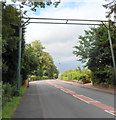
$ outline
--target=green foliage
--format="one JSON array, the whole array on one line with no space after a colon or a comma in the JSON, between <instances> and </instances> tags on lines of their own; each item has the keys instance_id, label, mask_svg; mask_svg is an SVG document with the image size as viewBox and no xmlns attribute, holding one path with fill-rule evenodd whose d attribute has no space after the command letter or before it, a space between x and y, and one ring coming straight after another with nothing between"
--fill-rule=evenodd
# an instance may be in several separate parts
<instances>
[{"instance_id":1,"label":"green foliage","mask_svg":"<svg viewBox=\"0 0 116 120\"><path fill-rule=\"evenodd\" d=\"M40 76L36 76L36 80L41 80L41 77Z\"/></svg>"},{"instance_id":2,"label":"green foliage","mask_svg":"<svg viewBox=\"0 0 116 120\"><path fill-rule=\"evenodd\" d=\"M49 79L49 77L47 76L43 76L42 79Z\"/></svg>"},{"instance_id":3,"label":"green foliage","mask_svg":"<svg viewBox=\"0 0 116 120\"><path fill-rule=\"evenodd\" d=\"M2 59L3 57L2 64L3 67L2 72L2 79L4 83L7 82L12 84L16 84L17 75L17 71L18 55L18 51L19 35L19 25L22 21L21 20L20 14L21 14L17 9L9 5L10 6L3 6L2 9L2 50L3 48L2 55ZM22 41L22 53L23 55L24 43L24 39ZM22 37L24 38L24 28L23 31L23 35Z\"/></svg>"},{"instance_id":4,"label":"green foliage","mask_svg":"<svg viewBox=\"0 0 116 120\"><path fill-rule=\"evenodd\" d=\"M27 79L29 75L33 75L36 77L31 79L34 80L38 80L46 78L48 79L48 78L50 79L57 78L59 73L59 72L54 64L53 60L50 54L46 52L42 51L46 48L45 47L44 48L39 40L35 40L37 41L34 41L30 44L26 44L23 56L22 67L22 77L23 79Z\"/></svg>"},{"instance_id":5,"label":"green foliage","mask_svg":"<svg viewBox=\"0 0 116 120\"><path fill-rule=\"evenodd\" d=\"M108 11L106 16L107 18L111 16L112 13L116 11L116 5L115 0L110 0L110 3L109 0L104 0L107 1L108 1L108 3L103 5L103 7L105 7Z\"/></svg>"},{"instance_id":6,"label":"green foliage","mask_svg":"<svg viewBox=\"0 0 116 120\"><path fill-rule=\"evenodd\" d=\"M13 96L12 101L10 101L5 104L4 105L2 109L2 119L6 118L9 119L11 118L13 114L16 109L17 105L19 105L20 101L20 97L14 97Z\"/></svg>"},{"instance_id":7,"label":"green foliage","mask_svg":"<svg viewBox=\"0 0 116 120\"><path fill-rule=\"evenodd\" d=\"M2 112L2 82L0 82L0 118L1 120Z\"/></svg>"},{"instance_id":8,"label":"green foliage","mask_svg":"<svg viewBox=\"0 0 116 120\"><path fill-rule=\"evenodd\" d=\"M76 80L83 81L84 79L88 82L91 82L91 71L89 70L79 70L81 69L77 70L79 69L74 70L70 69L71 70L66 71L62 74L60 75L60 79L65 80Z\"/></svg>"},{"instance_id":9,"label":"green foliage","mask_svg":"<svg viewBox=\"0 0 116 120\"><path fill-rule=\"evenodd\" d=\"M37 8L44 8L48 6L52 5L56 8L59 4L61 2L52 0L46 1L43 0L43 2L39 2L38 0L38 2L26 1L21 3L22 8L24 5L29 7L31 10L36 12ZM25 14L27 11L24 11ZM14 0L11 1L14 2Z\"/></svg>"},{"instance_id":10,"label":"green foliage","mask_svg":"<svg viewBox=\"0 0 116 120\"><path fill-rule=\"evenodd\" d=\"M13 98L9 101L5 102L5 104L3 104L2 111L2 116L3 120L5 118L9 119L8 118L10 119L11 118L13 114L20 102L21 98L25 92L26 88L25 87L21 87L21 91L20 89L21 93L20 91L20 96L11 97Z\"/></svg>"},{"instance_id":11,"label":"green foliage","mask_svg":"<svg viewBox=\"0 0 116 120\"><path fill-rule=\"evenodd\" d=\"M3 22L2 27L3 31L2 32L2 50L3 48L2 55L2 59L3 57L2 64L3 69L2 75L2 79L4 83L9 83L14 85L15 84L16 86L17 80L16 82L17 76L18 57L19 33L19 25L24 22L22 21L21 20L21 14L17 9L10 5L9 6L3 5L2 10L2 18ZM21 73L22 83L27 79L29 75L33 75L38 76L41 78L44 76L46 76L50 78L57 78L59 72L54 64L52 57L49 54L49 53L42 51L45 49L42 45L40 41L38 40L35 41L30 44L25 44L24 38L25 28L23 28L22 31L23 35L22 36L22 52L21 69Z\"/></svg>"},{"instance_id":12,"label":"green foliage","mask_svg":"<svg viewBox=\"0 0 116 120\"><path fill-rule=\"evenodd\" d=\"M16 87L17 86L14 86L8 83L4 83L6 84L3 84L2 91L2 96L3 94L2 99L3 106L6 102L7 102L11 101L13 96L19 96L20 94Z\"/></svg>"},{"instance_id":13,"label":"green foliage","mask_svg":"<svg viewBox=\"0 0 116 120\"><path fill-rule=\"evenodd\" d=\"M36 76L35 75L31 75L33 76L30 76L30 78L32 81L36 80Z\"/></svg>"},{"instance_id":14,"label":"green foliage","mask_svg":"<svg viewBox=\"0 0 116 120\"><path fill-rule=\"evenodd\" d=\"M86 62L86 66L92 71L92 78L93 84L102 84L100 83L114 84L114 79L113 75L116 73L113 73L112 57L111 54L110 46L108 38L108 33L107 29L103 26L100 26L96 28L90 28L90 30L86 31L84 36L80 36L79 39L79 45L74 47L76 49L73 53L77 56L78 60L83 61L81 62ZM116 56L116 36L115 31L116 33L116 27L111 23L110 31L111 33L112 45L113 43L114 56Z\"/></svg>"}]
</instances>

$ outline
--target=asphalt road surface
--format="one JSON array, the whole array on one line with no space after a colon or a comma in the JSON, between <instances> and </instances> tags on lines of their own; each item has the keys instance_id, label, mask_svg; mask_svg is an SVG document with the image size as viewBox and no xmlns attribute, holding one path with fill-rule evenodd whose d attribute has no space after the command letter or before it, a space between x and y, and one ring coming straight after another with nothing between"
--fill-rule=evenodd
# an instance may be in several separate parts
<instances>
[{"instance_id":1,"label":"asphalt road surface","mask_svg":"<svg viewBox=\"0 0 116 120\"><path fill-rule=\"evenodd\" d=\"M56 80L39 80L41 81L30 82L30 84L29 88L27 88L26 92L23 98L22 99L20 104L16 110L12 118L109 118L114 118L116 110L115 108L114 110L114 95L97 91L85 88L79 87L81 86L72 85L65 83L60 82Z\"/></svg>"}]
</instances>

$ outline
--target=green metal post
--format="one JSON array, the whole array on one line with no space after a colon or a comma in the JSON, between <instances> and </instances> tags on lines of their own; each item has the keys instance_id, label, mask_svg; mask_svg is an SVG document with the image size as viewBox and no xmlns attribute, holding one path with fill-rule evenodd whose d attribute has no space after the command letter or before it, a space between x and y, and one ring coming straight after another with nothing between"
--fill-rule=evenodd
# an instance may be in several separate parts
<instances>
[{"instance_id":1,"label":"green metal post","mask_svg":"<svg viewBox=\"0 0 116 120\"><path fill-rule=\"evenodd\" d=\"M18 56L18 69L17 82L17 88L20 93L20 86L21 82L20 84L21 78L20 74L21 68L21 47L22 33L22 26L20 26L19 29L19 39L20 37L19 43Z\"/></svg>"},{"instance_id":2,"label":"green metal post","mask_svg":"<svg viewBox=\"0 0 116 120\"><path fill-rule=\"evenodd\" d=\"M110 32L110 22L109 20L108 33L108 37L110 45L111 52L113 65L114 71L113 70L114 76L114 80L116 80L116 66L114 53L112 43Z\"/></svg>"}]
</instances>

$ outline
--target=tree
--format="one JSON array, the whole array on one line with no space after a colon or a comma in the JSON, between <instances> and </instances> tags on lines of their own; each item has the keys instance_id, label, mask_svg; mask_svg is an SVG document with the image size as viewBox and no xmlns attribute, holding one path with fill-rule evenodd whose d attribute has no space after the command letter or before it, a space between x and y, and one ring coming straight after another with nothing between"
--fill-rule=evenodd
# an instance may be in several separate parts
<instances>
[{"instance_id":1,"label":"tree","mask_svg":"<svg viewBox=\"0 0 116 120\"><path fill-rule=\"evenodd\" d=\"M59 73L55 65L54 64L52 57L49 54L49 53L42 51L46 48L45 47L44 48L39 40L35 40L37 41L34 41L30 44L26 44L24 53L23 57L22 70L22 76L23 80L27 79L29 75L35 75L40 77L38 78L44 79L42 78L46 76L46 78L57 78Z\"/></svg>"},{"instance_id":2,"label":"tree","mask_svg":"<svg viewBox=\"0 0 116 120\"><path fill-rule=\"evenodd\" d=\"M42 1L38 2L34 1L36 2L25 0L23 0L21 1L20 2L19 8L20 6L21 8L25 6L28 6L32 11L36 12L37 8L46 8L44 7L52 5L56 8L57 8L58 4L59 6L60 0L59 1L49 0L44 1L44 0L43 1L42 3ZM6 5L7 1L5 0L4 1L3 3L2 1L3 5ZM25 14L27 13L27 10L26 10L22 13ZM15 3L17 1L15 0L10 0Z\"/></svg>"},{"instance_id":3,"label":"tree","mask_svg":"<svg viewBox=\"0 0 116 120\"><path fill-rule=\"evenodd\" d=\"M19 35L19 26L22 21L21 20L20 15L21 13L17 11L18 10L13 7L9 5L10 6L3 6L2 11L2 44L3 52L2 50L3 66L3 70L2 74L3 74L2 76L3 82L8 82L13 84L16 83L17 70L18 56L18 51ZM23 50L24 48L24 34L23 32L22 49ZM23 30L24 32L24 29ZM23 51L22 52L23 54Z\"/></svg>"},{"instance_id":4,"label":"tree","mask_svg":"<svg viewBox=\"0 0 116 120\"><path fill-rule=\"evenodd\" d=\"M36 53L35 55L34 50L31 45L32 44L26 44L25 46L24 53L22 57L22 65L21 70L22 82L28 78L28 75L31 75L34 70L37 70L38 63L38 59Z\"/></svg>"},{"instance_id":5,"label":"tree","mask_svg":"<svg viewBox=\"0 0 116 120\"><path fill-rule=\"evenodd\" d=\"M108 11L106 17L109 17L114 11L116 14L116 4L115 0L113 0L108 3L102 6L105 7L107 10L108 8ZM104 1L108 1L110 0L106 0Z\"/></svg>"},{"instance_id":6,"label":"tree","mask_svg":"<svg viewBox=\"0 0 116 120\"><path fill-rule=\"evenodd\" d=\"M113 70L112 67L113 67L111 54L109 42L108 37L107 29L103 26L100 26L96 28L92 28L88 31L85 31L85 35L79 37L79 45L74 47L76 50L72 52L77 56L78 60L85 62L88 67L93 73L93 82L97 84L104 83L110 84L114 84L114 81L112 71ZM115 41L116 36L115 31L116 33L116 28L112 23L111 27L110 32L111 30L111 38L112 38L114 53L116 57L116 39Z\"/></svg>"},{"instance_id":7,"label":"tree","mask_svg":"<svg viewBox=\"0 0 116 120\"><path fill-rule=\"evenodd\" d=\"M43 76L47 76L49 78L55 78L53 77L57 78L58 77L58 73L59 73L55 65L54 64L52 57L48 54L50 53L44 52L43 52L41 57L42 61L41 66L42 64L42 68L41 68L43 72ZM55 75L54 76L54 74L55 74Z\"/></svg>"},{"instance_id":8,"label":"tree","mask_svg":"<svg viewBox=\"0 0 116 120\"><path fill-rule=\"evenodd\" d=\"M17 80L16 81L17 77L18 53L18 44L20 39L19 38L19 25L24 22L20 19L23 17L19 11L11 5L7 5L6 3L8 2L3 2L2 5L2 22L3 20L2 29L2 50L3 48L2 55L2 74L2 78L3 82L8 82L12 84L16 84ZM24 32L25 34L25 28L23 28L22 41L22 47L21 45L22 52L22 64L21 66L22 70L21 72L23 80L27 78L27 75L31 73L31 72L35 70L36 72L39 59L37 55L41 54L43 48L38 48L37 48L36 44L37 40L35 43L31 43L34 45L30 46L28 45L25 47ZM20 6L21 7L24 5L30 6L31 10L36 11L36 8L39 7L44 8L46 4L47 5L51 5L53 3L39 2L30 2L26 1L28 2L22 2ZM26 66L25 62L26 60L30 61L30 62L29 66L28 63ZM28 52L27 51L30 50L31 54L32 55L27 56ZM25 14L26 12L25 10L22 14ZM25 69L28 68L30 69L30 71ZM57 6L56 3L53 5ZM35 60L33 59L31 58L35 58ZM30 47L28 48L26 48L26 47ZM25 51L25 48L27 49ZM39 51L38 49L39 49L41 50ZM24 52L25 55L23 55ZM1 17L0 19L1 21ZM32 47L33 46L35 47Z\"/></svg>"}]
</instances>

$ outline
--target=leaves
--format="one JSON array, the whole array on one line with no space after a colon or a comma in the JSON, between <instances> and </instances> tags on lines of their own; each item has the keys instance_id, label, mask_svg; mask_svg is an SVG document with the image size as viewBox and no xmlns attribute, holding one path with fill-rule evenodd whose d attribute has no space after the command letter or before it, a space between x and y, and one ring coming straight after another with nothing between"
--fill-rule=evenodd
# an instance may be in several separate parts
<instances>
[{"instance_id":1,"label":"leaves","mask_svg":"<svg viewBox=\"0 0 116 120\"><path fill-rule=\"evenodd\" d=\"M55 65L54 64L52 57L49 54L49 53L42 51L46 48L45 47L44 48L39 40L36 40L34 41L30 44L26 44L24 53L23 58L23 64L22 68L23 80L25 77L25 80L28 76L29 75L35 75L42 79L44 75L44 79L46 75L47 78L57 78L59 72L58 71Z\"/></svg>"},{"instance_id":2,"label":"leaves","mask_svg":"<svg viewBox=\"0 0 116 120\"><path fill-rule=\"evenodd\" d=\"M3 82L5 82L12 83L12 84L16 83L17 71L18 55L18 51L19 35L19 27L18 27L21 22L22 22L20 16L20 12L16 11L18 10L11 6L4 6L2 9L2 31L3 29L2 34L2 50L3 48L2 54L3 62L2 60L3 68L3 72L2 76ZM23 54L23 50L22 49L22 54ZM24 40L23 38L22 43L23 43L23 39ZM23 48L23 46L22 44L22 48Z\"/></svg>"},{"instance_id":3,"label":"leaves","mask_svg":"<svg viewBox=\"0 0 116 120\"><path fill-rule=\"evenodd\" d=\"M73 52L77 57L77 59L83 62L86 62L86 66L93 72L94 78L93 76L93 81L99 84L103 82L107 82L109 85L109 78L112 82L113 85L114 81L113 83L113 77L110 76L114 74L108 73L108 68L110 68L105 66L109 66L112 67L112 58L111 53L110 46L108 38L108 34L107 30L104 26L100 26L96 28L90 28L90 30L86 31L84 36L79 36L79 44L73 47L77 50L73 51ZM112 44L113 42L113 48L115 56L116 56L116 34L115 36L116 27L112 24L110 28L111 34ZM104 69L107 68L107 70ZM110 83L111 85L111 82Z\"/></svg>"},{"instance_id":4,"label":"leaves","mask_svg":"<svg viewBox=\"0 0 116 120\"><path fill-rule=\"evenodd\" d=\"M111 14L115 11L116 11L116 4L115 0L112 0L112 1L102 6L107 9L108 9L107 15L106 16L107 18L110 17ZM104 0L107 1L109 0Z\"/></svg>"}]
</instances>

